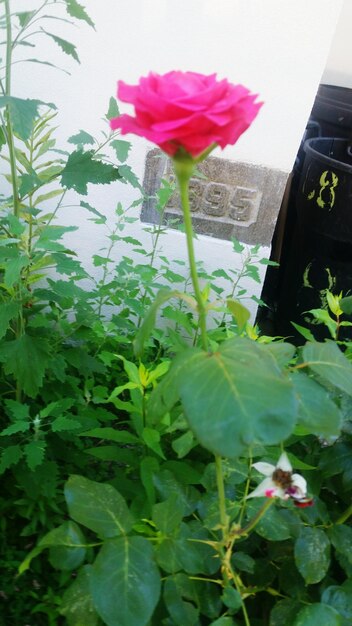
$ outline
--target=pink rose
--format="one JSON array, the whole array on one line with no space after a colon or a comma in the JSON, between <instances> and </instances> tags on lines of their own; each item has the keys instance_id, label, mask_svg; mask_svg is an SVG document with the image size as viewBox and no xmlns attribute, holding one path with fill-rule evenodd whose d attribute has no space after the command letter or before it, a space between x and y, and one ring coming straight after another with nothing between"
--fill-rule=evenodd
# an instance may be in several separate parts
<instances>
[{"instance_id":1,"label":"pink rose","mask_svg":"<svg viewBox=\"0 0 352 626\"><path fill-rule=\"evenodd\" d=\"M234 144L255 118L262 104L254 102L257 96L250 93L248 89L241 85L234 85L225 80L216 80L216 74L207 76L193 72L172 71L163 75L153 73L141 78L137 86L127 85L122 81L118 81L118 99L133 104L135 109L135 117L125 114L110 120L111 129L121 129L122 134L133 133L152 141L172 157L181 148L187 151L192 157L196 157L212 144L216 144L223 148L227 145Z\"/></svg>"}]
</instances>

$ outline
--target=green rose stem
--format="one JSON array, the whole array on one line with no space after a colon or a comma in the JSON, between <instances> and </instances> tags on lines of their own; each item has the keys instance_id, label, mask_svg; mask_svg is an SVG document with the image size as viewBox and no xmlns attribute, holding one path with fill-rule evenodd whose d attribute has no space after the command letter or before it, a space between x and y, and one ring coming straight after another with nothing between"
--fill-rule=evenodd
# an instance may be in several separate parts
<instances>
[{"instance_id":1,"label":"green rose stem","mask_svg":"<svg viewBox=\"0 0 352 626\"><path fill-rule=\"evenodd\" d=\"M189 182L195 170L196 162L191 156L186 156L182 152L182 156L173 158L174 168L178 182L180 192L184 221L190 270L193 288L198 307L198 312L199 318L198 322L201 333L202 348L207 351L208 343L206 328L206 309L199 283L196 264L193 241L193 231L189 198Z\"/></svg>"},{"instance_id":2,"label":"green rose stem","mask_svg":"<svg viewBox=\"0 0 352 626\"><path fill-rule=\"evenodd\" d=\"M208 343L206 327L206 308L199 284L193 242L193 231L189 198L189 182L194 172L196 165L205 159L215 146L213 144L196 159L194 159L183 151L179 151L173 160L174 168L178 182L180 192L184 221L191 277L195 296L198 306L199 322L199 326L201 333L202 346L205 351L208 347ZM226 540L228 529L228 518L226 510L224 483L222 469L222 460L219 455L215 455L216 476L219 502L220 520L224 540Z\"/></svg>"}]
</instances>

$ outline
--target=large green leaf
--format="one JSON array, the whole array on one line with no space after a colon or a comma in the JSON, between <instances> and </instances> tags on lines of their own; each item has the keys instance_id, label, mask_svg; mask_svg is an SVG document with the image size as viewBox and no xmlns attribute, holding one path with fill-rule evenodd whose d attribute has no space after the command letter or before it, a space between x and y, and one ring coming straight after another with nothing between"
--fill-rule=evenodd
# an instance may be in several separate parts
<instances>
[{"instance_id":1,"label":"large green leaf","mask_svg":"<svg viewBox=\"0 0 352 626\"><path fill-rule=\"evenodd\" d=\"M61 184L68 189L73 189L83 195L87 195L87 183L102 184L109 184L114 181L123 179L120 174L118 168L94 158L95 154L94 150L85 151L78 149L70 155L64 168L61 173Z\"/></svg>"},{"instance_id":2,"label":"large green leaf","mask_svg":"<svg viewBox=\"0 0 352 626\"><path fill-rule=\"evenodd\" d=\"M102 537L107 538L115 537L130 531L132 527L133 521L123 497L111 485L99 483L74 474L65 484L65 496L70 515L74 520L92 530Z\"/></svg>"},{"instance_id":3,"label":"large green leaf","mask_svg":"<svg viewBox=\"0 0 352 626\"><path fill-rule=\"evenodd\" d=\"M4 370L6 374L13 375L26 394L31 397L35 397L42 384L44 373L50 359L50 355L48 345L46 341L37 337L33 337L26 334L19 338L3 344L0 348L0 360L3 364Z\"/></svg>"},{"instance_id":4,"label":"large green leaf","mask_svg":"<svg viewBox=\"0 0 352 626\"><path fill-rule=\"evenodd\" d=\"M338 524L333 527L329 533L329 536L332 544L337 551L338 552L346 557L352 565L352 527L342 524Z\"/></svg>"},{"instance_id":5,"label":"large green leaf","mask_svg":"<svg viewBox=\"0 0 352 626\"><path fill-rule=\"evenodd\" d=\"M289 599L285 599L280 601L276 603L270 615L270 621L269 626L293 626L294 619L296 618L297 614L301 607L300 603L294 600Z\"/></svg>"},{"instance_id":6,"label":"large green leaf","mask_svg":"<svg viewBox=\"0 0 352 626\"><path fill-rule=\"evenodd\" d=\"M34 120L39 116L38 109L39 105L44 105L54 109L56 109L55 105L51 103L46 103L39 100L27 99L22 99L10 96L0 96L0 108L7 106L9 107L11 119L15 133L23 140L27 140L31 133Z\"/></svg>"},{"instance_id":7,"label":"large green leaf","mask_svg":"<svg viewBox=\"0 0 352 626\"><path fill-rule=\"evenodd\" d=\"M297 404L291 382L284 375L271 355L264 347L249 340L238 338L223 342L217 352L210 354L197 349L189 349L188 360L183 364L178 383L180 396L189 423L201 444L214 453L233 458L238 456L254 443L277 444L291 434L295 425Z\"/></svg>"},{"instance_id":8,"label":"large green leaf","mask_svg":"<svg viewBox=\"0 0 352 626\"><path fill-rule=\"evenodd\" d=\"M94 608L90 592L90 586L89 582L90 572L90 566L85 566L80 570L76 580L73 583L64 593L60 607L60 613L65 616L68 626L97 626L99 617Z\"/></svg>"},{"instance_id":9,"label":"large green leaf","mask_svg":"<svg viewBox=\"0 0 352 626\"><path fill-rule=\"evenodd\" d=\"M169 497L166 501L153 505L153 520L157 528L162 534L167 535L173 532L180 524L184 515L184 508L175 494Z\"/></svg>"},{"instance_id":10,"label":"large green leaf","mask_svg":"<svg viewBox=\"0 0 352 626\"><path fill-rule=\"evenodd\" d=\"M91 592L95 609L107 626L145 626L149 621L160 595L160 575L153 558L153 549L149 541L141 537L122 537L108 542L103 546L92 567L91 578Z\"/></svg>"},{"instance_id":11,"label":"large green leaf","mask_svg":"<svg viewBox=\"0 0 352 626\"><path fill-rule=\"evenodd\" d=\"M320 582L324 577L330 565L330 542L325 532L319 528L304 527L295 543L294 555L297 568L307 584L314 584Z\"/></svg>"},{"instance_id":12,"label":"large green leaf","mask_svg":"<svg viewBox=\"0 0 352 626\"><path fill-rule=\"evenodd\" d=\"M79 566L85 558L86 550L85 545L85 539L80 528L73 522L69 521L62 524L58 527L50 531L41 539L36 547L32 550L21 564L18 571L22 573L28 569L33 558L42 552L46 548L50 548L50 559L53 566L65 570L72 570Z\"/></svg>"},{"instance_id":13,"label":"large green leaf","mask_svg":"<svg viewBox=\"0 0 352 626\"><path fill-rule=\"evenodd\" d=\"M307 343L303 349L303 359L311 369L315 373L325 381L343 391L349 395L352 395L352 364L344 355L338 347L333 341L327 341L323 343Z\"/></svg>"},{"instance_id":14,"label":"large green leaf","mask_svg":"<svg viewBox=\"0 0 352 626\"><path fill-rule=\"evenodd\" d=\"M196 599L194 591L193 581L189 580L184 574L177 574L173 577L168 577L164 585L164 601L167 608L174 623L178 626L194 626L198 623L199 609L198 607L194 606Z\"/></svg>"},{"instance_id":15,"label":"large green leaf","mask_svg":"<svg viewBox=\"0 0 352 626\"><path fill-rule=\"evenodd\" d=\"M341 620L341 626L351 626L352 620L352 596L351 581L349 580L340 587L336 585L329 586L324 591L322 595L322 602L333 608L339 613Z\"/></svg>"},{"instance_id":16,"label":"large green leaf","mask_svg":"<svg viewBox=\"0 0 352 626\"><path fill-rule=\"evenodd\" d=\"M325 604L317 603L305 607L301 610L293 624L293 626L342 626L341 618L335 609Z\"/></svg>"},{"instance_id":17,"label":"large green leaf","mask_svg":"<svg viewBox=\"0 0 352 626\"><path fill-rule=\"evenodd\" d=\"M323 437L335 436L339 435L342 421L342 417L340 411L337 406L332 400L327 390L307 375L297 372L292 375L292 381L299 400L298 417L298 424L306 429L308 433Z\"/></svg>"}]
</instances>

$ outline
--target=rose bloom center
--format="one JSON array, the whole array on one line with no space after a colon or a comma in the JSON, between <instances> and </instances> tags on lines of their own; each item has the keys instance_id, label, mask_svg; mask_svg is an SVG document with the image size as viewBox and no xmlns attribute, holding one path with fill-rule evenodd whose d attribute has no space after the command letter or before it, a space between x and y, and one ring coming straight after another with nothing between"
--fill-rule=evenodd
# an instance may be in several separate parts
<instances>
[{"instance_id":1,"label":"rose bloom center","mask_svg":"<svg viewBox=\"0 0 352 626\"><path fill-rule=\"evenodd\" d=\"M272 475L272 479L275 484L285 490L289 488L291 488L290 487L292 483L292 473L288 471L283 471L282 469L276 468Z\"/></svg>"}]
</instances>

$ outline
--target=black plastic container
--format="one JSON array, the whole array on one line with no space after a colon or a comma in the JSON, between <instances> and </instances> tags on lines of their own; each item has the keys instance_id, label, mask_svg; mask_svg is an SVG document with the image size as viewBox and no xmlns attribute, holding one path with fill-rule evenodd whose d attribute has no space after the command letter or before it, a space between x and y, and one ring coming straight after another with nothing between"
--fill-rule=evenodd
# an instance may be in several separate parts
<instances>
[{"instance_id":1,"label":"black plastic container","mask_svg":"<svg viewBox=\"0 0 352 626\"><path fill-rule=\"evenodd\" d=\"M300 226L306 230L315 232L337 241L352 242L352 155L348 140L329 138L318 138L307 140L304 146L305 158L296 200L298 221Z\"/></svg>"},{"instance_id":2,"label":"black plastic container","mask_svg":"<svg viewBox=\"0 0 352 626\"><path fill-rule=\"evenodd\" d=\"M286 335L293 335L297 340L300 336L294 331L291 320L310 329L318 340L329 337L329 331L322 325L316 325L307 311L317 308L327 308L326 295L327 289L336 295L342 292L344 296L352 294L352 156L349 146L349 141L345 139L318 138L308 140L304 145L305 159L296 196L297 222L283 275L283 281L279 300L277 326L279 333ZM340 338L350 339L352 335L350 329L343 329Z\"/></svg>"},{"instance_id":3,"label":"black plastic container","mask_svg":"<svg viewBox=\"0 0 352 626\"><path fill-rule=\"evenodd\" d=\"M352 89L332 85L320 84L318 91L312 110L310 119L316 122L319 128L319 136L324 137L349 138L351 134L352 126Z\"/></svg>"}]
</instances>

